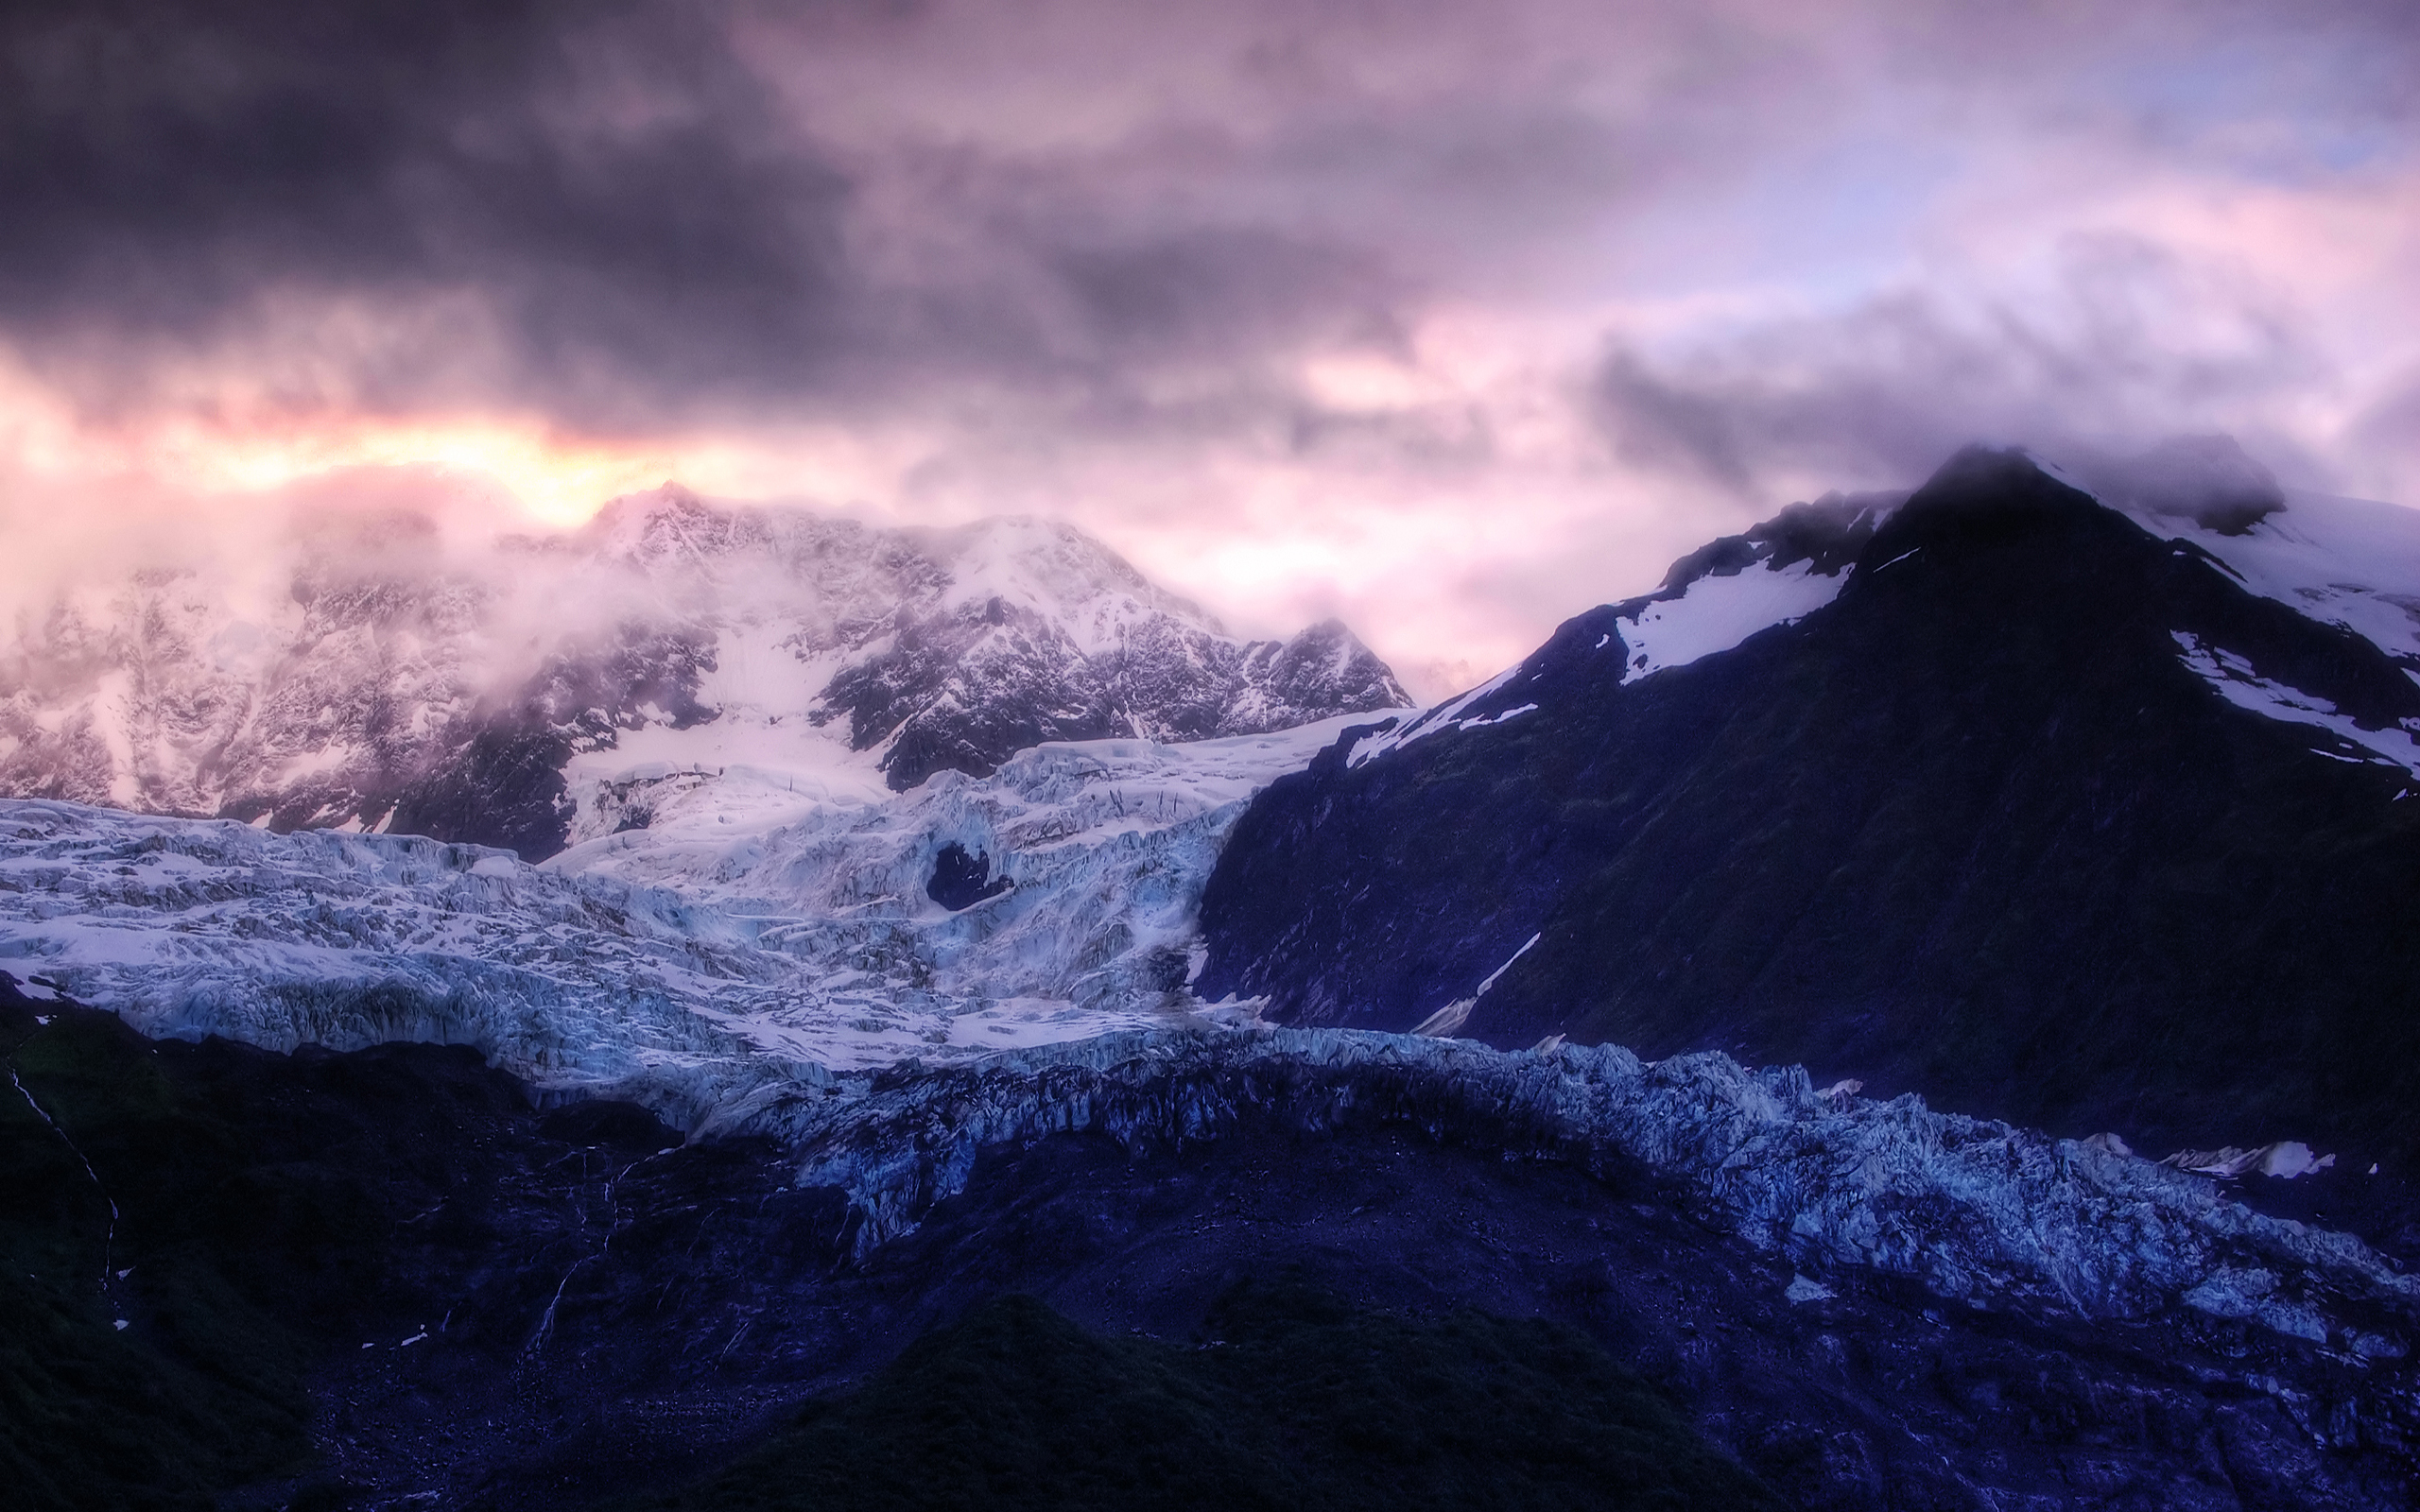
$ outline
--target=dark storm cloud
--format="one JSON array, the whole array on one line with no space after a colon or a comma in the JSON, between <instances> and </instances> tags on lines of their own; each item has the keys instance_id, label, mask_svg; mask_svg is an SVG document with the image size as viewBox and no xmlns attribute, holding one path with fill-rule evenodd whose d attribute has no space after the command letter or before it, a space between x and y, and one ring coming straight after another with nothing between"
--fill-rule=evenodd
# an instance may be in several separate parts
<instances>
[{"instance_id":1,"label":"dark storm cloud","mask_svg":"<svg viewBox=\"0 0 2420 1512\"><path fill-rule=\"evenodd\" d=\"M849 319L838 226L847 179L771 129L761 85L733 61L724 36L680 9L484 1L80 5L9 11L0 93L0 320L39 353L214 341L255 318L273 294L411 302L467 291L506 328L523 373L577 393L584 363L708 384L732 372L800 382L819 370Z\"/></svg>"},{"instance_id":2,"label":"dark storm cloud","mask_svg":"<svg viewBox=\"0 0 2420 1512\"><path fill-rule=\"evenodd\" d=\"M2420 487L2420 99L2411 0L1166 0L275 2L105 1L0 12L0 521L11 529L94 476L227 491L223 508L317 470L425 462L555 517L673 473L699 487L939 520L1018 509L1075 518L1272 632L1331 611L1440 664L1514 655L1571 608L1652 583L1671 556L1801 490L1908 482L1968 439L2131 446L2170 431L2232 430L2282 473L2400 497Z\"/></svg>"},{"instance_id":3,"label":"dark storm cloud","mask_svg":"<svg viewBox=\"0 0 2420 1512\"><path fill-rule=\"evenodd\" d=\"M2410 105L2386 80L2411 27L2360 3L2298 8L2295 47L2280 52L2275 8L2150 6L2112 22L2079 5L1845 4L1824 25L1768 4L1517 5L1484 14L1449 6L1123 8L1046 4L704 6L626 0L368 0L348 4L117 2L10 8L0 37L0 335L86 403L144 404L147 377L185 358L274 347L338 405L531 404L589 426L756 413L788 404L860 415L972 383L1003 388L1079 427L1132 422L1163 372L1188 376L1186 406L1270 417L1300 406L1276 369L1309 348L1397 351L1429 302L1564 298L1599 248L1604 281L1708 276L1775 238L1759 221L1835 219L1886 242L1900 227L1865 210L1924 193L1923 153L1853 146L2028 112L2168 152L2247 155L2260 172L2380 152ZM1605 381L1617 411L1677 427L1660 445L1737 476L1703 403L1616 363ZM2250 129L2323 95L2331 103L2319 133ZM1884 87L1913 114L1858 127ZM1869 160L1841 180L1839 152Z\"/></svg>"},{"instance_id":4,"label":"dark storm cloud","mask_svg":"<svg viewBox=\"0 0 2420 1512\"><path fill-rule=\"evenodd\" d=\"M1110 215L1068 181L1018 173L961 146L954 163L828 148L786 114L727 23L735 12L691 6L440 3L175 5L139 3L12 11L1 27L0 325L58 380L139 403L144 364L172 351L202 354L274 323L282 301L356 301L389 328L350 368L344 402L399 408L424 402L534 401L592 425L755 402L868 403L938 373L1105 394L1148 364L1234 359L1310 334L1385 340L1396 280L1373 254L1283 227ZM852 234L860 178L874 173L921 198L889 236ZM941 274L912 266L915 246L948 236L965 245Z\"/></svg>"}]
</instances>

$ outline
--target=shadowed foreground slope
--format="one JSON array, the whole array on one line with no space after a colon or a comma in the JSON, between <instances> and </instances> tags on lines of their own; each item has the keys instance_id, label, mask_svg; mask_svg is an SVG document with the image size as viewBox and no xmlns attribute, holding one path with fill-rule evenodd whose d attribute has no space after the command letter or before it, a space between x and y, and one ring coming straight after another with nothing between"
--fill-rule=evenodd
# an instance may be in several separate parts
<instances>
[{"instance_id":1,"label":"shadowed foreground slope","mask_svg":"<svg viewBox=\"0 0 2420 1512\"><path fill-rule=\"evenodd\" d=\"M1429 1322L1357 1310L1316 1288L1241 1285L1219 1300L1195 1344L1090 1333L1030 1297L1002 1297L921 1341L858 1393L811 1405L791 1427L737 1465L674 1497L631 1504L668 1512L835 1508L1778 1508L1786 1504L1701 1437L1660 1395L1574 1330L1461 1312Z\"/></svg>"},{"instance_id":2,"label":"shadowed foreground slope","mask_svg":"<svg viewBox=\"0 0 2420 1512\"><path fill-rule=\"evenodd\" d=\"M2411 1504L2420 1426L2408 1279L2355 1246L2247 1216L2199 1181L1893 1105L1836 1106L1789 1074L1706 1061L1644 1068L1617 1051L1516 1057L1418 1040L1145 1036L945 1073L894 1071L827 1098L839 1120L808 1146L682 1137L627 1104L540 1106L461 1048L401 1045L344 1055L144 1041L107 1015L0 993L0 1042L55 1127L21 1098L0 1120L12 1181L1 1190L1 1438L14 1507L573 1508L686 1491L689 1506L760 1505L822 1486L842 1505L1003 1496L1319 1504L1372 1484L1411 1505L1477 1504L1496 1486L1547 1505L1754 1504L1743 1472L1800 1508L2078 1507L2396 1508ZM2068 1192L2102 1216L2089 1231L2042 1228L2025 1214ZM2109 1312L2061 1297L2094 1274L2135 1300ZM1958 1272L1893 1269L1917 1235ZM2112 1242L2178 1275L2121 1277ZM2051 1285L1990 1274L2048 1260Z\"/></svg>"}]
</instances>

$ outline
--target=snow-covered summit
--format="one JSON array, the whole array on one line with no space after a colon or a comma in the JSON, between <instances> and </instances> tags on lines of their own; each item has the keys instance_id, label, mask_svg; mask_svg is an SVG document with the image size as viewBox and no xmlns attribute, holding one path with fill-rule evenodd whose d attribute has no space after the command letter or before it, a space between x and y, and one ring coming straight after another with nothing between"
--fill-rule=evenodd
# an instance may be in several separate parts
<instances>
[{"instance_id":1,"label":"snow-covered summit","mask_svg":"<svg viewBox=\"0 0 2420 1512\"><path fill-rule=\"evenodd\" d=\"M197 570L162 570L78 587L20 625L0 650L0 793L269 823L420 833L550 854L624 782L654 771L749 764L841 797L911 788L941 769L985 775L1016 751L1051 740L1186 740L1260 732L1408 701L1389 669L1339 625L1321 625L1288 642L1239 642L1201 607L1152 583L1106 546L1069 525L1029 519L990 520L952 529L888 529L794 509L714 504L671 486L614 501L580 530L451 551L406 518L374 529L299 531L292 558L269 590Z\"/></svg>"}]
</instances>

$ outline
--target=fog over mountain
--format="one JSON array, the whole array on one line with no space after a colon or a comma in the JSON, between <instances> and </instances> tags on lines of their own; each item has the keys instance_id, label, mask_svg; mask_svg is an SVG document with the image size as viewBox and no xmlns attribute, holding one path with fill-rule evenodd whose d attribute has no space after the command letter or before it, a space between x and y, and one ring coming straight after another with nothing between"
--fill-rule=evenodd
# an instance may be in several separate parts
<instances>
[{"instance_id":1,"label":"fog over mountain","mask_svg":"<svg viewBox=\"0 0 2420 1512\"><path fill-rule=\"evenodd\" d=\"M792 510L714 506L669 486L614 502L579 532L506 538L482 550L447 549L430 520L408 513L322 520L291 541L285 583L249 569L153 567L77 586L26 616L0 657L0 782L9 793L298 827L388 831L508 846L541 860L574 837L648 822L631 788L675 768L744 767L794 792L864 799L916 785L940 769L982 776L1036 743L1123 735L1167 742L1258 733L1410 702L1385 665L1334 621L1280 641L1245 642L1073 527L1030 520L992 521L943 531L887 530Z\"/></svg>"}]
</instances>

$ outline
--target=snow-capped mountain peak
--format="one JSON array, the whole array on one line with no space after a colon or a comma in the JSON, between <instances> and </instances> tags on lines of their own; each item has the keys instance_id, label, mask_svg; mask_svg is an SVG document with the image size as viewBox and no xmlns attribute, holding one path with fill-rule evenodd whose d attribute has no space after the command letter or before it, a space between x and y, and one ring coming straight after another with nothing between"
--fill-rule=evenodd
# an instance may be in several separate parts
<instances>
[{"instance_id":1,"label":"snow-capped mountain peak","mask_svg":"<svg viewBox=\"0 0 2420 1512\"><path fill-rule=\"evenodd\" d=\"M0 648L0 793L263 821L274 828L391 829L550 853L609 809L627 823L646 808L613 804L609 789L664 772L746 763L837 795L908 789L943 768L981 775L1035 743L1123 736L1166 740L1253 733L1409 701L1386 666L1339 626L1322 626L1288 643L1240 643L1196 604L1157 586L1101 542L1060 522L1003 518L945 529L891 529L790 508L721 505L672 485L613 501L581 529L449 551L425 521L383 518L298 533L283 574L268 589L176 570L78 587Z\"/></svg>"}]
</instances>

